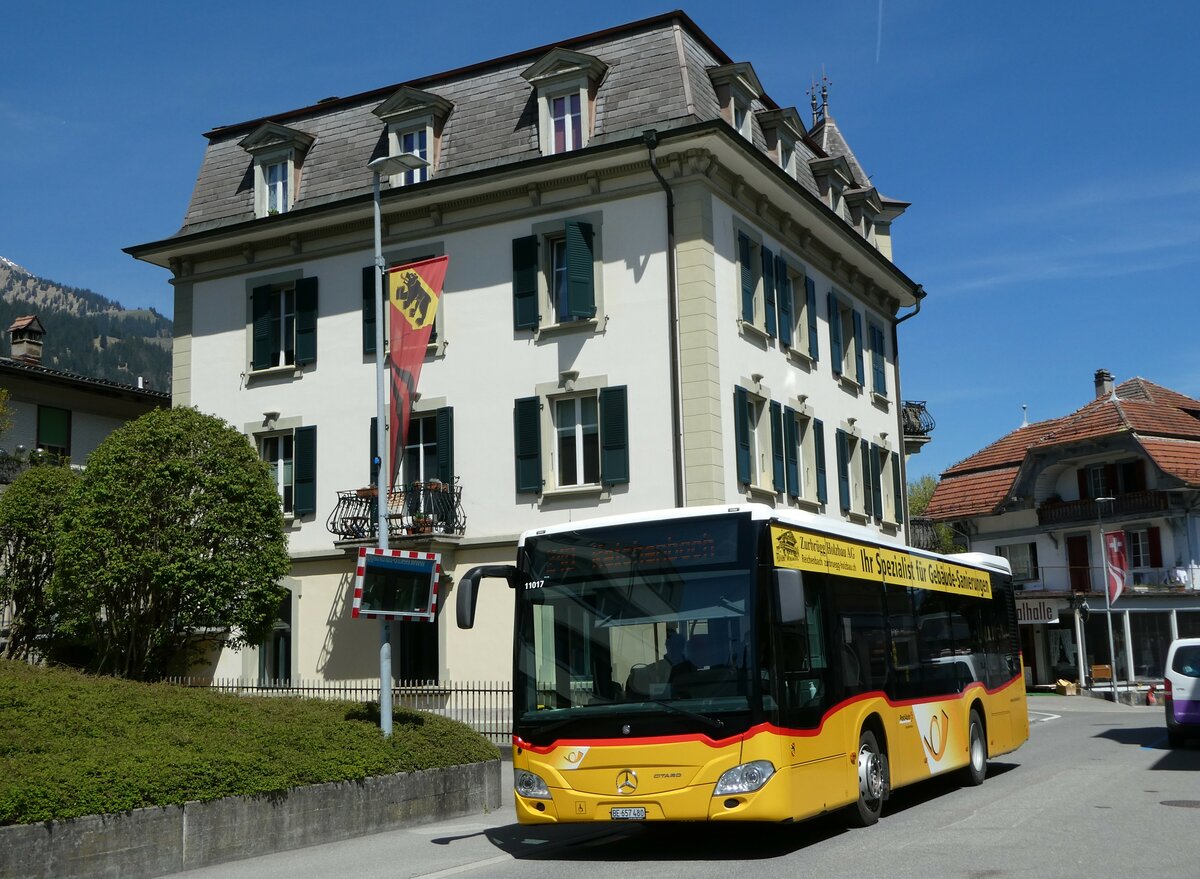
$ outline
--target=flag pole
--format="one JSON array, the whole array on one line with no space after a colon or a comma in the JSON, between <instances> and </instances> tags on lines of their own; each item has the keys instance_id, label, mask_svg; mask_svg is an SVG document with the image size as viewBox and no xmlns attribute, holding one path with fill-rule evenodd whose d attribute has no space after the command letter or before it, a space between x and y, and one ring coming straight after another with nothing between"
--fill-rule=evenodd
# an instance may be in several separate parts
<instances>
[{"instance_id":1,"label":"flag pole","mask_svg":"<svg viewBox=\"0 0 1200 879\"><path fill-rule=\"evenodd\" d=\"M1115 652L1112 618L1111 580L1112 574L1108 551L1105 542L1105 538L1102 521L1101 503L1116 501L1113 497L1096 498L1101 553L1104 566L1104 586L1106 602L1106 612L1107 630L1110 659L1110 683L1112 687L1112 701L1118 704L1117 683L1117 658Z\"/></svg>"},{"instance_id":2,"label":"flag pole","mask_svg":"<svg viewBox=\"0 0 1200 879\"><path fill-rule=\"evenodd\" d=\"M376 412L377 421L376 434L379 463L376 479L377 548L386 551L389 547L389 536L387 523L387 492L390 482L389 451L386 438L385 403L385 361L384 330L386 315L383 292L383 276L386 266L382 251L382 234L380 180L382 172L392 174L425 166L425 161L413 155L404 154L377 158L367 163L372 175L375 282ZM380 642L380 727L385 738L392 735L392 679L391 632L390 622L385 616L381 619Z\"/></svg>"}]
</instances>

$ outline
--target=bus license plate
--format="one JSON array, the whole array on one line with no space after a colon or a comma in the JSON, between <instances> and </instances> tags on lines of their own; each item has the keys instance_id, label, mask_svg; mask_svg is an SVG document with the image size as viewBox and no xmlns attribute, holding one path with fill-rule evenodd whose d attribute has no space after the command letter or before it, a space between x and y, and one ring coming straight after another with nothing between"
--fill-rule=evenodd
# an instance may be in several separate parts
<instances>
[{"instance_id":1,"label":"bus license plate","mask_svg":"<svg viewBox=\"0 0 1200 879\"><path fill-rule=\"evenodd\" d=\"M644 820L646 817L646 809L643 807L615 807L611 809L611 816L612 820Z\"/></svg>"}]
</instances>

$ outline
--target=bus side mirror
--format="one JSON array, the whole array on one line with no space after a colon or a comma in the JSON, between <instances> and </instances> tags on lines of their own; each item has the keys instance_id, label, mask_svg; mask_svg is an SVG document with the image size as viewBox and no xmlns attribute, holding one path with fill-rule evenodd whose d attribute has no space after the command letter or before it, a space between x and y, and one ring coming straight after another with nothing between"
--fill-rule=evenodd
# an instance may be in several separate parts
<instances>
[{"instance_id":1,"label":"bus side mirror","mask_svg":"<svg viewBox=\"0 0 1200 879\"><path fill-rule=\"evenodd\" d=\"M514 588L519 579L518 569L510 565L490 565L472 568L462 577L457 586L456 610L458 627L464 629L473 628L477 604L479 580L484 577L502 577L508 581L510 588Z\"/></svg>"},{"instance_id":2,"label":"bus side mirror","mask_svg":"<svg viewBox=\"0 0 1200 879\"><path fill-rule=\"evenodd\" d=\"M801 572L797 570L779 568L774 570L774 584L778 600L779 616L780 622L785 624L789 623L802 622L806 619L806 607L803 581Z\"/></svg>"}]
</instances>

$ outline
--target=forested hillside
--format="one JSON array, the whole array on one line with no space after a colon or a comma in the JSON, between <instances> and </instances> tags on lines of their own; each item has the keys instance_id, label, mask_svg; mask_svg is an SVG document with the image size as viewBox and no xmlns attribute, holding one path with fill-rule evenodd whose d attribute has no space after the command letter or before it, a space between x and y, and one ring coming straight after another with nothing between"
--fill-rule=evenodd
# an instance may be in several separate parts
<instances>
[{"instance_id":1,"label":"forested hillside","mask_svg":"<svg viewBox=\"0 0 1200 879\"><path fill-rule=\"evenodd\" d=\"M86 289L71 287L37 277L7 259L0 257L0 354L11 356L7 330L18 317L36 314L45 330L42 366L76 374L136 385L140 376L148 388L170 391L172 321L153 310L126 310L118 303Z\"/></svg>"}]
</instances>

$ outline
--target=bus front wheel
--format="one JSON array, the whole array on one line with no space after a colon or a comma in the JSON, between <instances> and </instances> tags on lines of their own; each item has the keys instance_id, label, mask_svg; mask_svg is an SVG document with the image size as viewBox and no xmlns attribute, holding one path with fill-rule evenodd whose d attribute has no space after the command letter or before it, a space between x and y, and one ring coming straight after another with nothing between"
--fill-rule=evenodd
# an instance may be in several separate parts
<instances>
[{"instance_id":1,"label":"bus front wheel","mask_svg":"<svg viewBox=\"0 0 1200 879\"><path fill-rule=\"evenodd\" d=\"M855 816L859 825L864 827L874 825L879 819L887 790L887 763L885 754L880 750L874 732L864 729L860 735L858 750L857 769L859 793L855 811Z\"/></svg>"},{"instance_id":2,"label":"bus front wheel","mask_svg":"<svg viewBox=\"0 0 1200 879\"><path fill-rule=\"evenodd\" d=\"M987 747L981 715L973 708L970 713L968 739L968 748L969 762L963 773L963 778L968 785L973 786L981 784L985 780L987 769Z\"/></svg>"}]
</instances>

